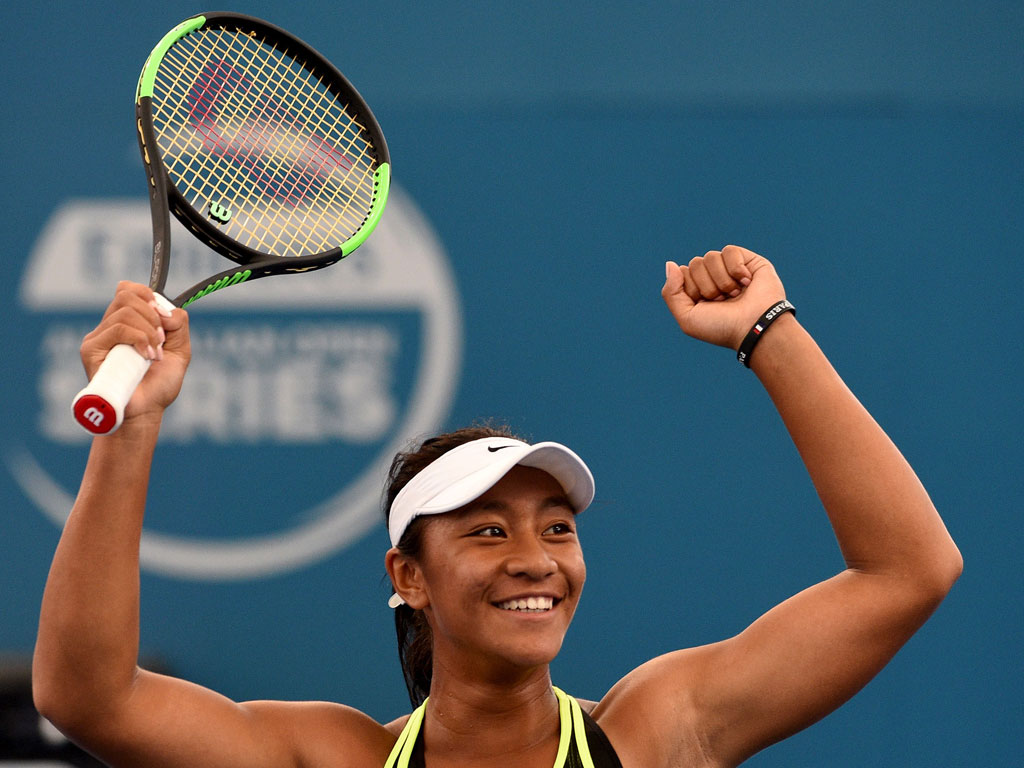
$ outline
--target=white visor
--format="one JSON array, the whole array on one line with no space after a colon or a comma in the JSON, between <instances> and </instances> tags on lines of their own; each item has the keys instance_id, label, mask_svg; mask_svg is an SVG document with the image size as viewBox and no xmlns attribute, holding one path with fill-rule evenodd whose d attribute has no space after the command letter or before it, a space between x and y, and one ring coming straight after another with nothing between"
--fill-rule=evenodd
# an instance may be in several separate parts
<instances>
[{"instance_id":1,"label":"white visor","mask_svg":"<svg viewBox=\"0 0 1024 768\"><path fill-rule=\"evenodd\" d=\"M543 442L532 445L507 437L488 437L463 444L443 454L414 476L392 502L389 518L389 532L392 546L396 546L410 523L419 516L444 513L460 508L482 495L504 477L512 467L519 465L541 469L551 475L562 487L576 513L582 512L592 502L594 495L594 479L586 464L569 448L554 442Z\"/></svg>"}]
</instances>

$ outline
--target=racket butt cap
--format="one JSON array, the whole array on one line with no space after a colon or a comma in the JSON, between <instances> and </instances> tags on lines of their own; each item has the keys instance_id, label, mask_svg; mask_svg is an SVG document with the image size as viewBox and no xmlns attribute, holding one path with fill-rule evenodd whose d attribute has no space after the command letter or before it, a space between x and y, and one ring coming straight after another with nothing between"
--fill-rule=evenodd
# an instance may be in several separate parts
<instances>
[{"instance_id":1,"label":"racket butt cap","mask_svg":"<svg viewBox=\"0 0 1024 768\"><path fill-rule=\"evenodd\" d=\"M73 416L83 428L94 434L101 435L107 434L113 431L119 426L123 416L101 396L93 394L86 394L76 398L72 405Z\"/></svg>"}]
</instances>

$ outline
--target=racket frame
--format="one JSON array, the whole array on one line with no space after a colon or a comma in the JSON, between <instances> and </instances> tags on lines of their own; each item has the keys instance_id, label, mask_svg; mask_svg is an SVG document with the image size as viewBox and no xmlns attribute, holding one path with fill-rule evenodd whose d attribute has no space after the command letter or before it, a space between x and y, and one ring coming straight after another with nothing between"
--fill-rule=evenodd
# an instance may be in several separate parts
<instances>
[{"instance_id":1,"label":"racket frame","mask_svg":"<svg viewBox=\"0 0 1024 768\"><path fill-rule=\"evenodd\" d=\"M139 147L147 177L153 234L152 263L149 286L154 291L156 303L166 310L182 307L220 288L271 275L306 272L332 265L359 247L377 226L387 200L390 184L390 159L386 141L368 105L343 74L312 47L277 26L251 16L218 12L202 14L186 19L168 32L151 52L143 68L136 91L135 108ZM368 136L376 163L369 210L357 230L338 246L321 253L292 257L270 255L251 249L220 232L208 218L201 216L172 182L160 154L152 107L154 88L161 61L175 43L187 35L207 27L231 28L259 35L278 43L284 43L290 57L300 58L330 91L341 98ZM110 434L121 425L128 401L152 362L138 354L131 345L119 344L112 349L87 386L72 401L72 415L86 430L95 434ZM170 216L172 212L195 236L236 265L187 288L172 301L166 297L171 241Z\"/></svg>"},{"instance_id":2,"label":"racket frame","mask_svg":"<svg viewBox=\"0 0 1024 768\"><path fill-rule=\"evenodd\" d=\"M152 50L142 70L136 92L136 116L139 144L149 183L154 239L150 286L155 292L165 293L170 245L169 211L200 240L239 266L224 270L188 288L171 301L175 306L183 307L221 288L272 275L307 272L335 264L359 247L374 230L383 212L390 188L390 157L385 138L368 104L345 76L314 48L283 29L261 19L243 14L212 12L189 18L170 30ZM156 78L160 64L173 45L186 36L202 29L233 28L246 34L256 34L286 49L290 57L300 60L317 76L325 87L346 103L346 111L357 116L360 125L370 139L376 160L370 208L361 226L345 241L325 252L294 257L274 256L250 248L223 234L209 217L200 214L169 179L159 149L153 118L152 103Z\"/></svg>"}]
</instances>

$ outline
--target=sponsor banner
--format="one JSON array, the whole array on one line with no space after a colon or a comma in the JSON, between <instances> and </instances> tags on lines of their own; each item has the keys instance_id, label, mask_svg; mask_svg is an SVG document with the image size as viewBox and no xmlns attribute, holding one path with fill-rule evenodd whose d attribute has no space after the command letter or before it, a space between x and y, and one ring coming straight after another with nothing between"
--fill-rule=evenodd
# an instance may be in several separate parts
<instances>
[{"instance_id":1,"label":"sponsor banner","mask_svg":"<svg viewBox=\"0 0 1024 768\"><path fill-rule=\"evenodd\" d=\"M142 568L182 579L254 579L302 567L339 551L379 524L381 487L392 456L413 438L439 429L450 406L461 363L461 319L455 285L440 241L408 195L393 186L389 205L377 230L364 246L338 265L316 272L272 278L214 293L190 307L193 359L182 393L166 415L155 467L142 546ZM76 492L83 450L91 438L70 416L70 401L85 382L77 351L83 335L94 326L121 279L147 282L151 247L150 213L146 200L70 199L53 212L30 255L20 288L24 353L35 358L34 386L20 392L22 412L37 415L23 442L6 447L5 467L42 514L62 526ZM168 290L171 294L224 268L225 262L174 222Z\"/></svg>"}]
</instances>

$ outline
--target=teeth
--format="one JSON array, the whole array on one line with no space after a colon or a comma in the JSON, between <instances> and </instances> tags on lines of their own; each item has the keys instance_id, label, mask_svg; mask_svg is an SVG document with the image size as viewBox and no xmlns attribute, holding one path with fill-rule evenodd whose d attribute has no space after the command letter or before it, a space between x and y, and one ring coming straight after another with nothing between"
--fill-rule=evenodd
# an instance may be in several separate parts
<instances>
[{"instance_id":1,"label":"teeth","mask_svg":"<svg viewBox=\"0 0 1024 768\"><path fill-rule=\"evenodd\" d=\"M530 597L528 598L510 600L499 604L498 607L504 610L524 611L541 612L549 610L553 607L553 598L549 597Z\"/></svg>"}]
</instances>

